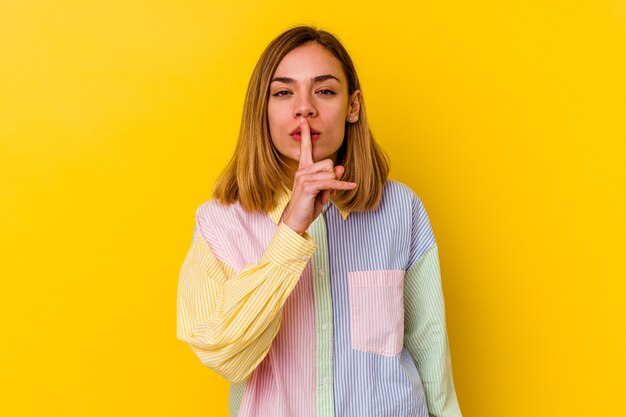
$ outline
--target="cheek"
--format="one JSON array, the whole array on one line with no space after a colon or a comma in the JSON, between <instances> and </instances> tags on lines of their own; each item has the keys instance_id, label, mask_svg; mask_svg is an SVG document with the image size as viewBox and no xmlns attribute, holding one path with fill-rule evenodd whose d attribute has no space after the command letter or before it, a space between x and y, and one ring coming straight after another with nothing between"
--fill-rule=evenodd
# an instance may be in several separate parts
<instances>
[{"instance_id":1,"label":"cheek","mask_svg":"<svg viewBox=\"0 0 626 417\"><path fill-rule=\"evenodd\" d=\"M343 125L344 121L345 122L348 115L348 110L347 103L343 102L337 105L331 110L333 121L338 125Z\"/></svg>"},{"instance_id":2,"label":"cheek","mask_svg":"<svg viewBox=\"0 0 626 417\"><path fill-rule=\"evenodd\" d=\"M269 131L271 141L274 143L275 120L274 111L271 105L271 104L268 103L267 112L267 120Z\"/></svg>"},{"instance_id":3,"label":"cheek","mask_svg":"<svg viewBox=\"0 0 626 417\"><path fill-rule=\"evenodd\" d=\"M337 109L334 111L330 120L333 126L333 130L339 134L343 135L345 129L345 125L347 116L347 113L343 107Z\"/></svg>"},{"instance_id":4,"label":"cheek","mask_svg":"<svg viewBox=\"0 0 626 417\"><path fill-rule=\"evenodd\" d=\"M268 120L270 128L278 128L284 125L286 121L286 115L284 110L280 106L276 106L268 105Z\"/></svg>"}]
</instances>

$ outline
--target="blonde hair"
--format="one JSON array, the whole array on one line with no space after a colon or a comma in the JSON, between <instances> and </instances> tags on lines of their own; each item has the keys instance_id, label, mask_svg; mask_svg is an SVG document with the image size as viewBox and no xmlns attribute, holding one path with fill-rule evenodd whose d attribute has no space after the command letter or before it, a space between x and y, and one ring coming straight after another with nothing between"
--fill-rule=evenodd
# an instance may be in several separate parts
<instances>
[{"instance_id":1,"label":"blonde hair","mask_svg":"<svg viewBox=\"0 0 626 417\"><path fill-rule=\"evenodd\" d=\"M289 52L307 43L316 42L328 50L341 63L348 82L348 95L361 88L354 65L346 50L337 38L328 32L307 26L298 26L286 31L273 40L265 49L255 67L249 82L242 117L238 141L233 156L215 184L213 196L223 203L230 204L238 201L245 211L268 212L275 207L277 197L291 182L282 167L284 163L271 140L267 113L270 82L278 65ZM367 116L361 94L359 118L355 123L346 123L345 136L338 153L337 164L346 167L341 180L358 183L356 190L338 191L331 200L340 208L350 211L362 211L375 208L379 205L389 170L389 160L380 146L376 143L367 123Z\"/></svg>"}]
</instances>

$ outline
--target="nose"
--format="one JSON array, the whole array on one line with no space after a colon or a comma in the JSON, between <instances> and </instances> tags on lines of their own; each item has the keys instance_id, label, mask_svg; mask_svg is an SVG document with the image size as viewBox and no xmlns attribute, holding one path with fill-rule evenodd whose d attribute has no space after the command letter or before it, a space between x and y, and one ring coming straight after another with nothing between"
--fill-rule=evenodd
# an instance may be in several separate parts
<instances>
[{"instance_id":1,"label":"nose","mask_svg":"<svg viewBox=\"0 0 626 417\"><path fill-rule=\"evenodd\" d=\"M301 94L295 102L294 109L294 117L297 118L301 116L308 117L313 117L317 115L317 110L315 104L309 94Z\"/></svg>"}]
</instances>

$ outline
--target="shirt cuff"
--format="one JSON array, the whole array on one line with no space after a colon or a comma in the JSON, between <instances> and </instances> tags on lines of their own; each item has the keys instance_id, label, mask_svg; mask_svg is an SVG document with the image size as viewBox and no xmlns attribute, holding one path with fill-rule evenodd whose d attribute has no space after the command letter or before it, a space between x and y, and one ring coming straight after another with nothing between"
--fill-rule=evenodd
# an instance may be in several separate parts
<instances>
[{"instance_id":1,"label":"shirt cuff","mask_svg":"<svg viewBox=\"0 0 626 417\"><path fill-rule=\"evenodd\" d=\"M297 275L300 275L316 248L316 243L306 231L303 236L294 231L281 221L275 234L270 243L265 254L269 260Z\"/></svg>"}]
</instances>

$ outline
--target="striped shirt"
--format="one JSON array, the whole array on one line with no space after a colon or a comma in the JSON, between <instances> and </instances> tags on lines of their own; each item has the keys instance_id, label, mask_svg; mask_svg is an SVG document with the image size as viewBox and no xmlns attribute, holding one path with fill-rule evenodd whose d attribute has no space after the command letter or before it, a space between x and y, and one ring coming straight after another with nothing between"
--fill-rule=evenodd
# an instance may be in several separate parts
<instances>
[{"instance_id":1,"label":"striped shirt","mask_svg":"<svg viewBox=\"0 0 626 417\"><path fill-rule=\"evenodd\" d=\"M447 335L437 247L426 211L419 197L404 184L390 180L385 183L381 205L375 210L348 213L340 210L330 201L302 237L282 222L282 214L291 197L290 192L279 195L276 207L268 213L245 212L238 203L225 206L212 199L198 207L192 243L180 272L177 303L177 338L189 345L201 362L231 382L229 405L231 417L375 417L386 416L451 417L461 416L453 381Z\"/></svg>"}]
</instances>

